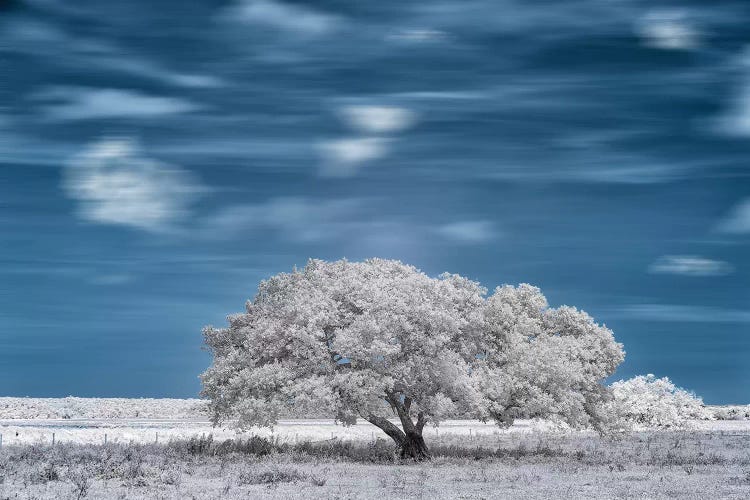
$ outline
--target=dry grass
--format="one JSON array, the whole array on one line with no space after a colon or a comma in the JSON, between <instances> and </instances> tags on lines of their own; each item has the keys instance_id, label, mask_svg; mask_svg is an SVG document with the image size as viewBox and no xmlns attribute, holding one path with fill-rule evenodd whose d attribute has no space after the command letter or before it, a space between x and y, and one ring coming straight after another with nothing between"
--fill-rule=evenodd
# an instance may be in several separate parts
<instances>
[{"instance_id":1,"label":"dry grass","mask_svg":"<svg viewBox=\"0 0 750 500\"><path fill-rule=\"evenodd\" d=\"M633 433L609 440L585 433L541 433L518 435L499 434L472 441L450 435L432 443L433 461L419 464L398 461L393 446L383 439L372 443L338 441L288 443L256 437L218 442L209 436L160 444L56 445L5 446L0 452L0 499L115 498L207 499L212 498L564 498L722 498L749 498L750 490L750 434L695 431Z\"/></svg>"}]
</instances>

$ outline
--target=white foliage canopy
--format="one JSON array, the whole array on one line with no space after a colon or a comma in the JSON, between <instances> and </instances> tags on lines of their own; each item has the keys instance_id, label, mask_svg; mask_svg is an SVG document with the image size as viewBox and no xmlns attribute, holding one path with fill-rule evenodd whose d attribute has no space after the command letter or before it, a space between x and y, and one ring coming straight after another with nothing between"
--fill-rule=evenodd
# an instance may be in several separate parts
<instances>
[{"instance_id":1,"label":"white foliage canopy","mask_svg":"<svg viewBox=\"0 0 750 500\"><path fill-rule=\"evenodd\" d=\"M678 387L667 377L657 378L652 374L637 376L627 380L615 382L611 385L614 398L606 406L606 411L611 414L613 420L621 423L644 427L667 428L683 427L690 419L708 419L712 418L711 412L706 409L701 398L689 391Z\"/></svg>"},{"instance_id":2,"label":"white foliage canopy","mask_svg":"<svg viewBox=\"0 0 750 500\"><path fill-rule=\"evenodd\" d=\"M394 416L417 418L417 431L427 422L434 425L451 416L492 419L505 426L518 417L558 417L574 426L597 425L596 407L609 394L600 381L612 373L625 355L609 329L594 322L586 313L570 307L550 308L538 288L528 285L498 287L489 298L480 284L452 273L432 278L413 267L394 260L372 259L361 262L311 260L303 270L279 274L261 283L257 296L246 304L246 312L228 317L229 327L204 329L205 339L214 356L213 364L202 376L204 397L208 397L215 421L235 418L239 427L272 426L280 416L303 407L326 410L344 425L355 423L359 417L371 420Z\"/></svg>"}]
</instances>

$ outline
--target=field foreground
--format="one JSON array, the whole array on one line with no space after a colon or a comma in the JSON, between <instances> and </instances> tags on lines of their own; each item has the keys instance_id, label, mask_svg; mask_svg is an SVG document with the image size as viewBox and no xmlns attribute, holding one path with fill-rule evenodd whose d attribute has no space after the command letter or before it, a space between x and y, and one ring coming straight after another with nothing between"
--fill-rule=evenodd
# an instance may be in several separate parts
<instances>
[{"instance_id":1,"label":"field foreground","mask_svg":"<svg viewBox=\"0 0 750 500\"><path fill-rule=\"evenodd\" d=\"M722 422L724 427L716 428L716 421L691 430L628 433L617 438L601 438L590 433L543 430L524 432L496 432L478 436L445 431L428 438L434 460L417 464L397 461L392 444L384 440L285 440L278 437L234 437L223 441L210 435L190 439L172 438L169 442L86 444L73 442L6 444L0 450L0 499L111 498L213 499L217 498L461 498L750 498L750 433L746 422Z\"/></svg>"}]
</instances>

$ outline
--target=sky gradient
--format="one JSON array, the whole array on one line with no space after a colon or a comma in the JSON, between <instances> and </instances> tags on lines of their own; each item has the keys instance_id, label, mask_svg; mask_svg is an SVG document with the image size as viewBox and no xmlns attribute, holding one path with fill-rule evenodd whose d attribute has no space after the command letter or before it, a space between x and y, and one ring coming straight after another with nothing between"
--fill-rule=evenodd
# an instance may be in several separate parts
<instances>
[{"instance_id":1,"label":"sky gradient","mask_svg":"<svg viewBox=\"0 0 750 500\"><path fill-rule=\"evenodd\" d=\"M615 379L653 372L697 393L708 403L750 403L750 4L746 1L706 2L442 0L432 2L244 0L193 2L19 0L0 2L0 396L195 397L200 388L197 376L211 361L202 348L201 326L223 326L225 315L241 310L262 279L314 259L394 257L435 275L447 270L475 279L487 287L525 282L539 286L552 304L581 307L612 329L628 353Z\"/></svg>"}]
</instances>

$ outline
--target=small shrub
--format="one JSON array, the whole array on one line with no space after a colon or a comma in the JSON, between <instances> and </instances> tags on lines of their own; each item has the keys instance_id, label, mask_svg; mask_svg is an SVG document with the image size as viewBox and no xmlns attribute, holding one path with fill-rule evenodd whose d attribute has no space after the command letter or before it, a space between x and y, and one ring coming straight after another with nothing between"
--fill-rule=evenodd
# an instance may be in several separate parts
<instances>
[{"instance_id":1,"label":"small shrub","mask_svg":"<svg viewBox=\"0 0 750 500\"><path fill-rule=\"evenodd\" d=\"M78 466L69 469L65 477L73 484L75 493L79 500L87 495L91 485L93 476L92 471L82 466Z\"/></svg>"},{"instance_id":2,"label":"small shrub","mask_svg":"<svg viewBox=\"0 0 750 500\"><path fill-rule=\"evenodd\" d=\"M59 470L57 468L53 463L48 463L43 465L40 471L40 475L45 482L54 481L58 481L60 478Z\"/></svg>"},{"instance_id":3,"label":"small shrub","mask_svg":"<svg viewBox=\"0 0 750 500\"><path fill-rule=\"evenodd\" d=\"M182 474L178 469L173 467L166 470L162 472L160 478L162 483L167 485L171 485L178 486L182 481Z\"/></svg>"},{"instance_id":4,"label":"small shrub","mask_svg":"<svg viewBox=\"0 0 750 500\"><path fill-rule=\"evenodd\" d=\"M617 463L615 464L610 464L609 467L610 472L614 472L615 471L620 472L624 472L626 469L625 465L621 463Z\"/></svg>"},{"instance_id":5,"label":"small shrub","mask_svg":"<svg viewBox=\"0 0 750 500\"><path fill-rule=\"evenodd\" d=\"M308 482L309 482L315 486L321 487L325 485L327 481L327 479L319 476L317 476L310 474L307 478Z\"/></svg>"},{"instance_id":6,"label":"small shrub","mask_svg":"<svg viewBox=\"0 0 750 500\"><path fill-rule=\"evenodd\" d=\"M134 459L124 464L124 468L122 471L122 475L123 479L131 481L138 479L144 475L142 459Z\"/></svg>"},{"instance_id":7,"label":"small shrub","mask_svg":"<svg viewBox=\"0 0 750 500\"><path fill-rule=\"evenodd\" d=\"M243 442L241 439L237 441L232 451L255 456L265 456L279 450L277 445L270 439L258 436L252 436Z\"/></svg>"},{"instance_id":8,"label":"small shrub","mask_svg":"<svg viewBox=\"0 0 750 500\"><path fill-rule=\"evenodd\" d=\"M390 442L379 438L376 442L361 444L348 441L335 440L322 442L304 442L293 445L292 451L313 457L337 460L349 460L361 463L391 463L396 461L396 447Z\"/></svg>"},{"instance_id":9,"label":"small shrub","mask_svg":"<svg viewBox=\"0 0 750 500\"><path fill-rule=\"evenodd\" d=\"M26 474L26 481L30 484L46 484L47 482L60 480L60 476L58 468L52 462L45 462L33 468Z\"/></svg>"},{"instance_id":10,"label":"small shrub","mask_svg":"<svg viewBox=\"0 0 750 500\"><path fill-rule=\"evenodd\" d=\"M307 475L294 468L275 465L262 470L252 470L239 472L238 480L238 484L243 485L274 485L280 483L285 483L305 481L307 479Z\"/></svg>"},{"instance_id":11,"label":"small shrub","mask_svg":"<svg viewBox=\"0 0 750 500\"><path fill-rule=\"evenodd\" d=\"M637 376L628 380L615 382L611 385L613 400L603 405L603 414L610 420L618 422L622 425L632 425L656 428L683 428L689 419L709 419L713 417L705 407L701 399L693 393L677 387L666 377L657 379L654 375L649 374L645 376Z\"/></svg>"},{"instance_id":12,"label":"small shrub","mask_svg":"<svg viewBox=\"0 0 750 500\"><path fill-rule=\"evenodd\" d=\"M208 436L203 435L199 437L192 437L188 440L187 445L187 451L192 455L201 455L208 454L212 447L213 441L213 435L209 434Z\"/></svg>"},{"instance_id":13,"label":"small shrub","mask_svg":"<svg viewBox=\"0 0 750 500\"><path fill-rule=\"evenodd\" d=\"M750 419L750 405L745 406L715 406L708 408L713 415L713 417L719 420L746 420Z\"/></svg>"}]
</instances>

